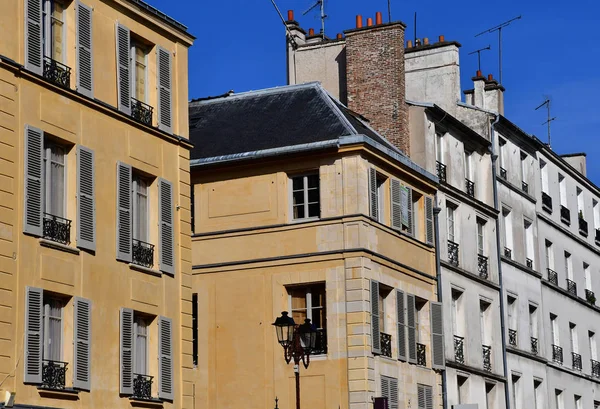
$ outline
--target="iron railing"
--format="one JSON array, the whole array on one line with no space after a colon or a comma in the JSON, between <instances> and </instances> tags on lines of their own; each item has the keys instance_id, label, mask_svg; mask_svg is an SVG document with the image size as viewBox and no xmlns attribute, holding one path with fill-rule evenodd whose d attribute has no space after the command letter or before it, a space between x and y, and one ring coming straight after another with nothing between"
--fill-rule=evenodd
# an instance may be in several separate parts
<instances>
[{"instance_id":1,"label":"iron railing","mask_svg":"<svg viewBox=\"0 0 600 409\"><path fill-rule=\"evenodd\" d=\"M132 263L138 265L150 268L154 267L154 245L138 240L134 239L132 245Z\"/></svg>"},{"instance_id":2,"label":"iron railing","mask_svg":"<svg viewBox=\"0 0 600 409\"><path fill-rule=\"evenodd\" d=\"M528 183L527 183L523 181L522 182L522 191L525 193L529 193L528 187Z\"/></svg>"},{"instance_id":3,"label":"iron railing","mask_svg":"<svg viewBox=\"0 0 600 409\"><path fill-rule=\"evenodd\" d=\"M586 289L585 288L585 293L586 299L590 304L595 305L596 299L595 294L592 290Z\"/></svg>"},{"instance_id":4,"label":"iron railing","mask_svg":"<svg viewBox=\"0 0 600 409\"><path fill-rule=\"evenodd\" d=\"M461 336L454 335L454 344L455 360L457 363L464 364L465 360L464 355L464 337L459 337Z\"/></svg>"},{"instance_id":5,"label":"iron railing","mask_svg":"<svg viewBox=\"0 0 600 409\"><path fill-rule=\"evenodd\" d=\"M509 339L509 345L517 347L517 331L513 329L509 329L508 331Z\"/></svg>"},{"instance_id":6,"label":"iron railing","mask_svg":"<svg viewBox=\"0 0 600 409\"><path fill-rule=\"evenodd\" d=\"M424 366L426 366L426 346L423 344L417 343L417 365Z\"/></svg>"},{"instance_id":7,"label":"iron railing","mask_svg":"<svg viewBox=\"0 0 600 409\"><path fill-rule=\"evenodd\" d=\"M319 329L317 330L315 346L311 351L311 355L317 355L326 354L327 352L327 334L325 329Z\"/></svg>"},{"instance_id":8,"label":"iron railing","mask_svg":"<svg viewBox=\"0 0 600 409\"><path fill-rule=\"evenodd\" d=\"M131 105L131 116L136 120L148 126L152 126L152 121L153 107L145 103L134 98L132 98Z\"/></svg>"},{"instance_id":9,"label":"iron railing","mask_svg":"<svg viewBox=\"0 0 600 409\"><path fill-rule=\"evenodd\" d=\"M41 387L49 389L60 390L65 388L66 375L68 363L59 361L48 360L44 359L42 363L42 382Z\"/></svg>"},{"instance_id":10,"label":"iron railing","mask_svg":"<svg viewBox=\"0 0 600 409\"><path fill-rule=\"evenodd\" d=\"M566 280L567 284L567 291L573 295L577 296L577 286L575 282L574 281L567 278Z\"/></svg>"},{"instance_id":11,"label":"iron railing","mask_svg":"<svg viewBox=\"0 0 600 409\"><path fill-rule=\"evenodd\" d=\"M588 236L588 223L584 218L580 217L579 218L578 220L579 224L579 232L586 237Z\"/></svg>"},{"instance_id":12,"label":"iron railing","mask_svg":"<svg viewBox=\"0 0 600 409\"><path fill-rule=\"evenodd\" d=\"M561 221L562 221L567 224L570 225L570 210L566 207L562 205L561 204L560 211Z\"/></svg>"},{"instance_id":13,"label":"iron railing","mask_svg":"<svg viewBox=\"0 0 600 409\"><path fill-rule=\"evenodd\" d=\"M553 270L549 268L547 268L548 277L548 281L553 284L557 286L558 286L558 273Z\"/></svg>"},{"instance_id":14,"label":"iron railing","mask_svg":"<svg viewBox=\"0 0 600 409\"><path fill-rule=\"evenodd\" d=\"M538 339L534 337L531 337L531 353L535 355L539 354L538 353Z\"/></svg>"},{"instance_id":15,"label":"iron railing","mask_svg":"<svg viewBox=\"0 0 600 409\"><path fill-rule=\"evenodd\" d=\"M468 179L465 179L465 183L466 191L467 195L471 197L475 197L475 183L472 181Z\"/></svg>"},{"instance_id":16,"label":"iron railing","mask_svg":"<svg viewBox=\"0 0 600 409\"><path fill-rule=\"evenodd\" d=\"M544 192L542 192L542 208L547 211L547 212L552 213L553 207L552 200L551 196Z\"/></svg>"},{"instance_id":17,"label":"iron railing","mask_svg":"<svg viewBox=\"0 0 600 409\"><path fill-rule=\"evenodd\" d=\"M487 257L483 255L478 255L478 272L480 277L486 279L487 279L489 275L488 272L488 257Z\"/></svg>"},{"instance_id":18,"label":"iron railing","mask_svg":"<svg viewBox=\"0 0 600 409\"><path fill-rule=\"evenodd\" d=\"M599 377L600 379L600 362L597 361L593 359L591 359L591 375L595 377Z\"/></svg>"},{"instance_id":19,"label":"iron railing","mask_svg":"<svg viewBox=\"0 0 600 409\"><path fill-rule=\"evenodd\" d=\"M70 88L70 82L71 68L49 57L44 56L43 73L43 77L56 84L62 87L66 88Z\"/></svg>"},{"instance_id":20,"label":"iron railing","mask_svg":"<svg viewBox=\"0 0 600 409\"><path fill-rule=\"evenodd\" d=\"M136 399L147 400L152 399L152 389L153 377L148 375L136 374L134 372L133 383L133 393L132 397Z\"/></svg>"},{"instance_id":21,"label":"iron railing","mask_svg":"<svg viewBox=\"0 0 600 409\"><path fill-rule=\"evenodd\" d=\"M482 344L483 364L483 369L486 371L491 372L492 370L491 355L491 346L483 345Z\"/></svg>"},{"instance_id":22,"label":"iron railing","mask_svg":"<svg viewBox=\"0 0 600 409\"><path fill-rule=\"evenodd\" d=\"M580 354L575 352L572 352L572 365L574 370L581 371L582 369L582 359Z\"/></svg>"},{"instance_id":23,"label":"iron railing","mask_svg":"<svg viewBox=\"0 0 600 409\"><path fill-rule=\"evenodd\" d=\"M506 180L507 178L507 173L506 169L505 169L501 167L500 168L500 177Z\"/></svg>"},{"instance_id":24,"label":"iron railing","mask_svg":"<svg viewBox=\"0 0 600 409\"><path fill-rule=\"evenodd\" d=\"M452 264L456 266L460 265L459 264L459 244L452 241L448 240L448 261Z\"/></svg>"},{"instance_id":25,"label":"iron railing","mask_svg":"<svg viewBox=\"0 0 600 409\"><path fill-rule=\"evenodd\" d=\"M446 182L447 178L447 174L446 169L447 171L447 166L442 163L438 161L436 161L436 168L438 179L439 177L440 182Z\"/></svg>"},{"instance_id":26,"label":"iron railing","mask_svg":"<svg viewBox=\"0 0 600 409\"><path fill-rule=\"evenodd\" d=\"M531 269L533 269L533 260L529 258L526 258L526 266Z\"/></svg>"},{"instance_id":27,"label":"iron railing","mask_svg":"<svg viewBox=\"0 0 600 409\"><path fill-rule=\"evenodd\" d=\"M563 363L563 351L562 347L553 344L552 347L552 359L553 361L562 365Z\"/></svg>"},{"instance_id":28,"label":"iron railing","mask_svg":"<svg viewBox=\"0 0 600 409\"><path fill-rule=\"evenodd\" d=\"M66 245L70 243L70 238L71 220L57 216L48 213L44 213L43 230L43 237L50 240L61 243Z\"/></svg>"},{"instance_id":29,"label":"iron railing","mask_svg":"<svg viewBox=\"0 0 600 409\"><path fill-rule=\"evenodd\" d=\"M504 247L504 256L510 259L512 258L512 249L508 248L509 247Z\"/></svg>"},{"instance_id":30,"label":"iron railing","mask_svg":"<svg viewBox=\"0 0 600 409\"><path fill-rule=\"evenodd\" d=\"M392 356L392 349L391 336L392 335L381 332L380 334L381 338L379 339L381 339L380 344L381 342L381 355L384 356L391 358Z\"/></svg>"}]
</instances>

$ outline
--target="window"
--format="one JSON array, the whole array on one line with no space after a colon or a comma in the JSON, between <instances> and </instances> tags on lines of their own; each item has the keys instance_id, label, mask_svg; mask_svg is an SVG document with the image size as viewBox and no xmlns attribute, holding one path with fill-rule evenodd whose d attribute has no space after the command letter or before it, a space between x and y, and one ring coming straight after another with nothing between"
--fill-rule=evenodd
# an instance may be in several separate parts
<instances>
[{"instance_id":1,"label":"window","mask_svg":"<svg viewBox=\"0 0 600 409\"><path fill-rule=\"evenodd\" d=\"M586 289L591 291L592 289L591 275L590 268L588 264L584 262L583 265L585 281L585 287Z\"/></svg>"},{"instance_id":2,"label":"window","mask_svg":"<svg viewBox=\"0 0 600 409\"><path fill-rule=\"evenodd\" d=\"M498 162L499 162L501 178L506 176L502 176L502 170L506 170L505 161L505 150L506 142L504 139L500 138L499 139Z\"/></svg>"},{"instance_id":3,"label":"window","mask_svg":"<svg viewBox=\"0 0 600 409\"><path fill-rule=\"evenodd\" d=\"M320 218L320 203L319 180L319 174L309 174L307 175L297 176L292 178L292 208L293 220L298 220L316 218Z\"/></svg>"},{"instance_id":4,"label":"window","mask_svg":"<svg viewBox=\"0 0 600 409\"><path fill-rule=\"evenodd\" d=\"M537 341L538 337L538 331L537 306L533 304L529 304L529 332L531 337L536 339Z\"/></svg>"},{"instance_id":5,"label":"window","mask_svg":"<svg viewBox=\"0 0 600 409\"><path fill-rule=\"evenodd\" d=\"M151 319L147 317L134 313L134 334L135 338L134 343L134 375L149 375L148 360L148 329Z\"/></svg>"},{"instance_id":6,"label":"window","mask_svg":"<svg viewBox=\"0 0 600 409\"><path fill-rule=\"evenodd\" d=\"M485 221L481 219L477 218L477 244L478 254L481 255L485 255Z\"/></svg>"},{"instance_id":7,"label":"window","mask_svg":"<svg viewBox=\"0 0 600 409\"><path fill-rule=\"evenodd\" d=\"M385 193L384 189L385 183L385 178L378 174L376 179L377 197L377 219L380 223L384 223L384 213Z\"/></svg>"},{"instance_id":8,"label":"window","mask_svg":"<svg viewBox=\"0 0 600 409\"><path fill-rule=\"evenodd\" d=\"M542 192L548 194L549 190L548 183L548 168L546 162L540 159L541 184Z\"/></svg>"},{"instance_id":9,"label":"window","mask_svg":"<svg viewBox=\"0 0 600 409\"><path fill-rule=\"evenodd\" d=\"M511 388L512 400L514 404L514 408L517 409L522 409L522 403L520 399L520 376L515 374L512 374L511 379L512 383L511 384Z\"/></svg>"},{"instance_id":10,"label":"window","mask_svg":"<svg viewBox=\"0 0 600 409\"><path fill-rule=\"evenodd\" d=\"M534 409L542 409L544 406L544 396L542 388L542 380L534 378Z\"/></svg>"},{"instance_id":11,"label":"window","mask_svg":"<svg viewBox=\"0 0 600 409\"><path fill-rule=\"evenodd\" d=\"M568 279L572 281L573 281L573 274L572 261L571 254L565 250L564 254L565 262L565 271Z\"/></svg>"},{"instance_id":12,"label":"window","mask_svg":"<svg viewBox=\"0 0 600 409\"><path fill-rule=\"evenodd\" d=\"M556 409L565 409L564 406L563 394L561 390L557 389L555 389L555 395Z\"/></svg>"},{"instance_id":13,"label":"window","mask_svg":"<svg viewBox=\"0 0 600 409\"><path fill-rule=\"evenodd\" d=\"M381 397L387 398L388 404L388 409L398 409L398 380L399 379L385 376L381 376Z\"/></svg>"},{"instance_id":14,"label":"window","mask_svg":"<svg viewBox=\"0 0 600 409\"><path fill-rule=\"evenodd\" d=\"M595 335L596 334L592 331L588 331L588 338L589 342L590 354L591 359L596 361L598 360L597 353L597 345Z\"/></svg>"},{"instance_id":15,"label":"window","mask_svg":"<svg viewBox=\"0 0 600 409\"><path fill-rule=\"evenodd\" d=\"M558 176L559 186L560 204L565 207L568 207L567 202L566 182L564 176L560 174Z\"/></svg>"},{"instance_id":16,"label":"window","mask_svg":"<svg viewBox=\"0 0 600 409\"><path fill-rule=\"evenodd\" d=\"M594 224L594 228L599 229L600 229L600 208L597 200L593 199L593 210Z\"/></svg>"},{"instance_id":17,"label":"window","mask_svg":"<svg viewBox=\"0 0 600 409\"><path fill-rule=\"evenodd\" d=\"M495 389L496 383L487 382L485 383L486 395L486 409L495 409L496 407L496 387Z\"/></svg>"},{"instance_id":18,"label":"window","mask_svg":"<svg viewBox=\"0 0 600 409\"><path fill-rule=\"evenodd\" d=\"M481 341L483 345L489 345L489 341L488 320L488 316L489 308L491 304L490 302L484 300L480 300L480 323L481 337Z\"/></svg>"},{"instance_id":19,"label":"window","mask_svg":"<svg viewBox=\"0 0 600 409\"><path fill-rule=\"evenodd\" d=\"M551 334L553 345L555 345L559 346L560 344L559 333L558 320L558 316L554 314L550 313L551 327Z\"/></svg>"},{"instance_id":20,"label":"window","mask_svg":"<svg viewBox=\"0 0 600 409\"><path fill-rule=\"evenodd\" d=\"M571 351L575 353L578 353L578 340L576 324L569 322L570 335Z\"/></svg>"},{"instance_id":21,"label":"window","mask_svg":"<svg viewBox=\"0 0 600 409\"><path fill-rule=\"evenodd\" d=\"M465 403L469 402L468 383L468 377L466 376L457 375L457 386L458 404Z\"/></svg>"},{"instance_id":22,"label":"window","mask_svg":"<svg viewBox=\"0 0 600 409\"><path fill-rule=\"evenodd\" d=\"M579 187L576 188L578 215L579 217L585 219L585 210L583 192Z\"/></svg>"},{"instance_id":23,"label":"window","mask_svg":"<svg viewBox=\"0 0 600 409\"><path fill-rule=\"evenodd\" d=\"M131 42L131 65L132 69L131 94L135 99L144 103L148 103L147 71L149 46L145 44L142 40L132 35Z\"/></svg>"},{"instance_id":24,"label":"window","mask_svg":"<svg viewBox=\"0 0 600 409\"><path fill-rule=\"evenodd\" d=\"M457 289L453 288L452 291L452 314L453 334L459 336L465 333L463 331L464 321L462 315L462 296L463 292Z\"/></svg>"},{"instance_id":25,"label":"window","mask_svg":"<svg viewBox=\"0 0 600 409\"><path fill-rule=\"evenodd\" d=\"M546 261L546 265L548 269L554 270L554 259L553 244L549 240L545 240Z\"/></svg>"},{"instance_id":26,"label":"window","mask_svg":"<svg viewBox=\"0 0 600 409\"><path fill-rule=\"evenodd\" d=\"M465 179L470 180L468 181L473 181L472 166L472 153L470 152L465 151L464 153L465 171Z\"/></svg>"},{"instance_id":27,"label":"window","mask_svg":"<svg viewBox=\"0 0 600 409\"><path fill-rule=\"evenodd\" d=\"M133 239L144 242L149 242L149 233L148 229L149 225L149 212L148 189L150 184L148 180L133 172L133 178L132 183L134 195L133 208L133 220L134 226L133 235Z\"/></svg>"},{"instance_id":28,"label":"window","mask_svg":"<svg viewBox=\"0 0 600 409\"><path fill-rule=\"evenodd\" d=\"M436 158L437 162L444 164L444 133L439 131L436 131L436 143L435 147L436 151Z\"/></svg>"},{"instance_id":29,"label":"window","mask_svg":"<svg viewBox=\"0 0 600 409\"><path fill-rule=\"evenodd\" d=\"M508 312L507 310L508 318L508 326L509 330L517 330L517 309L518 305L517 301L517 297L509 294L507 296Z\"/></svg>"},{"instance_id":30,"label":"window","mask_svg":"<svg viewBox=\"0 0 600 409\"><path fill-rule=\"evenodd\" d=\"M65 34L66 30L65 23L65 16L66 2L58 0L43 0L43 45L44 55L57 61L63 63L65 59L64 51L65 43Z\"/></svg>"},{"instance_id":31,"label":"window","mask_svg":"<svg viewBox=\"0 0 600 409\"><path fill-rule=\"evenodd\" d=\"M64 301L60 299L49 296L44 296L43 335L44 344L43 353L43 359L47 361L62 361L63 331L63 315Z\"/></svg>"},{"instance_id":32,"label":"window","mask_svg":"<svg viewBox=\"0 0 600 409\"><path fill-rule=\"evenodd\" d=\"M511 212L508 208L502 208L502 216L504 235L505 248L510 250L514 249L513 248L512 221Z\"/></svg>"},{"instance_id":33,"label":"window","mask_svg":"<svg viewBox=\"0 0 600 409\"><path fill-rule=\"evenodd\" d=\"M527 183L527 154L521 151L520 156L520 171L521 181L525 183Z\"/></svg>"},{"instance_id":34,"label":"window","mask_svg":"<svg viewBox=\"0 0 600 409\"><path fill-rule=\"evenodd\" d=\"M298 325L303 324L307 318L314 324L318 332L317 337L315 354L325 354L327 350L326 326L327 328L325 283L314 284L299 286L287 287L288 297L288 307L292 317Z\"/></svg>"},{"instance_id":35,"label":"window","mask_svg":"<svg viewBox=\"0 0 600 409\"><path fill-rule=\"evenodd\" d=\"M447 230L448 240L453 242L457 241L455 239L455 214L456 208L448 202L447 207Z\"/></svg>"},{"instance_id":36,"label":"window","mask_svg":"<svg viewBox=\"0 0 600 409\"><path fill-rule=\"evenodd\" d=\"M418 408L425 408L423 409L433 408L433 391L431 386L418 384Z\"/></svg>"},{"instance_id":37,"label":"window","mask_svg":"<svg viewBox=\"0 0 600 409\"><path fill-rule=\"evenodd\" d=\"M62 218L65 217L66 211L65 199L66 195L66 179L65 162L66 152L65 148L46 139L44 142L44 186L45 190L44 195L44 213Z\"/></svg>"},{"instance_id":38,"label":"window","mask_svg":"<svg viewBox=\"0 0 600 409\"><path fill-rule=\"evenodd\" d=\"M575 395L574 394L575 409L583 409L581 396Z\"/></svg>"},{"instance_id":39,"label":"window","mask_svg":"<svg viewBox=\"0 0 600 409\"><path fill-rule=\"evenodd\" d=\"M524 219L525 240L526 246L525 250L526 254L526 265L530 268L534 268L534 248L535 244L534 243L533 230L531 221Z\"/></svg>"}]
</instances>

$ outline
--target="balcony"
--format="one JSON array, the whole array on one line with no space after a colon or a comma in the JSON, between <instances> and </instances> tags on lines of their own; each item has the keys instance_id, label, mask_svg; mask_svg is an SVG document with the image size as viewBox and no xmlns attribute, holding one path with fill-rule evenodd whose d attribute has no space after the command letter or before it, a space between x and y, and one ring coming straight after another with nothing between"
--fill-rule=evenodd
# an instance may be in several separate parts
<instances>
[{"instance_id":1,"label":"balcony","mask_svg":"<svg viewBox=\"0 0 600 409\"><path fill-rule=\"evenodd\" d=\"M41 387L43 388L55 390L61 390L65 388L65 384L67 368L68 363L59 361L45 360L45 358L42 362L42 382Z\"/></svg>"},{"instance_id":2,"label":"balcony","mask_svg":"<svg viewBox=\"0 0 600 409\"><path fill-rule=\"evenodd\" d=\"M507 258L512 259L512 249L508 248L509 247L504 247L504 256Z\"/></svg>"},{"instance_id":3,"label":"balcony","mask_svg":"<svg viewBox=\"0 0 600 409\"><path fill-rule=\"evenodd\" d=\"M557 286L558 286L558 274L553 270L549 268L547 269L548 277L548 281L553 284Z\"/></svg>"},{"instance_id":4,"label":"balcony","mask_svg":"<svg viewBox=\"0 0 600 409\"><path fill-rule=\"evenodd\" d=\"M534 337L531 337L531 353L535 355L538 355L539 351L538 350L538 339Z\"/></svg>"},{"instance_id":5,"label":"balcony","mask_svg":"<svg viewBox=\"0 0 600 409\"><path fill-rule=\"evenodd\" d=\"M132 246L132 263L138 265L149 268L152 268L154 265L154 245L138 240L134 239Z\"/></svg>"},{"instance_id":6,"label":"balcony","mask_svg":"<svg viewBox=\"0 0 600 409\"><path fill-rule=\"evenodd\" d=\"M529 258L526 258L526 266L531 269L533 269L533 260Z\"/></svg>"},{"instance_id":7,"label":"balcony","mask_svg":"<svg viewBox=\"0 0 600 409\"><path fill-rule=\"evenodd\" d=\"M134 373L133 382L133 393L132 398L136 399L145 400L151 400L152 398L151 393L153 380L152 376L137 374Z\"/></svg>"},{"instance_id":8,"label":"balcony","mask_svg":"<svg viewBox=\"0 0 600 409\"><path fill-rule=\"evenodd\" d=\"M459 244L449 240L448 243L448 260L452 265L457 266L459 265Z\"/></svg>"},{"instance_id":9,"label":"balcony","mask_svg":"<svg viewBox=\"0 0 600 409\"><path fill-rule=\"evenodd\" d=\"M315 348L311 350L311 354L314 355L322 355L327 354L327 337L326 330L324 329L318 329L317 332L316 340L315 344Z\"/></svg>"},{"instance_id":10,"label":"balcony","mask_svg":"<svg viewBox=\"0 0 600 409\"><path fill-rule=\"evenodd\" d=\"M459 337L461 336L454 335L454 346L455 358L455 362L462 364L464 364L465 359L464 358L464 337Z\"/></svg>"},{"instance_id":11,"label":"balcony","mask_svg":"<svg viewBox=\"0 0 600 409\"><path fill-rule=\"evenodd\" d=\"M507 179L507 173L506 169L505 169L501 167L500 168L500 177L505 180Z\"/></svg>"},{"instance_id":12,"label":"balcony","mask_svg":"<svg viewBox=\"0 0 600 409\"><path fill-rule=\"evenodd\" d=\"M46 213L44 213L43 228L43 237L46 239L67 245L70 243L70 238L71 220L66 219L61 217Z\"/></svg>"},{"instance_id":13,"label":"balcony","mask_svg":"<svg viewBox=\"0 0 600 409\"><path fill-rule=\"evenodd\" d=\"M552 213L553 209L551 196L544 192L542 192L542 209L549 213Z\"/></svg>"},{"instance_id":14,"label":"balcony","mask_svg":"<svg viewBox=\"0 0 600 409\"><path fill-rule=\"evenodd\" d=\"M600 362L597 361L593 359L591 359L591 375L595 377L600 378Z\"/></svg>"},{"instance_id":15,"label":"balcony","mask_svg":"<svg viewBox=\"0 0 600 409\"><path fill-rule=\"evenodd\" d=\"M579 232L582 236L587 237L588 235L588 223L581 215L578 219L579 225Z\"/></svg>"},{"instance_id":16,"label":"balcony","mask_svg":"<svg viewBox=\"0 0 600 409\"><path fill-rule=\"evenodd\" d=\"M568 279L566 279L567 285L567 291L571 294L575 296L577 296L577 287L576 283L572 280Z\"/></svg>"},{"instance_id":17,"label":"balcony","mask_svg":"<svg viewBox=\"0 0 600 409\"><path fill-rule=\"evenodd\" d=\"M580 354L573 352L572 353L572 365L574 370L581 371L582 369L582 359Z\"/></svg>"},{"instance_id":18,"label":"balcony","mask_svg":"<svg viewBox=\"0 0 600 409\"><path fill-rule=\"evenodd\" d=\"M131 116L136 120L148 126L152 126L152 121L153 107L145 103L134 98L132 98L131 105Z\"/></svg>"},{"instance_id":19,"label":"balcony","mask_svg":"<svg viewBox=\"0 0 600 409\"><path fill-rule=\"evenodd\" d=\"M556 345L552 345L552 360L557 363L561 365L563 364L563 351L562 347Z\"/></svg>"},{"instance_id":20,"label":"balcony","mask_svg":"<svg viewBox=\"0 0 600 409\"><path fill-rule=\"evenodd\" d=\"M447 180L447 174L446 169L447 169L446 165L445 165L438 161L436 161L436 170L438 178L439 178L440 182L446 182Z\"/></svg>"},{"instance_id":21,"label":"balcony","mask_svg":"<svg viewBox=\"0 0 600 409\"><path fill-rule=\"evenodd\" d=\"M465 186L467 195L474 198L475 196L475 183L472 181L468 179L465 179Z\"/></svg>"},{"instance_id":22,"label":"balcony","mask_svg":"<svg viewBox=\"0 0 600 409\"><path fill-rule=\"evenodd\" d=\"M508 332L508 339L509 345L516 347L517 347L517 331L512 329L509 329Z\"/></svg>"},{"instance_id":23,"label":"balcony","mask_svg":"<svg viewBox=\"0 0 600 409\"><path fill-rule=\"evenodd\" d=\"M529 191L528 184L526 182L522 181L522 191L527 194L529 193Z\"/></svg>"},{"instance_id":24,"label":"balcony","mask_svg":"<svg viewBox=\"0 0 600 409\"><path fill-rule=\"evenodd\" d=\"M488 279L489 274L488 273L488 259L487 257L482 255L478 255L478 272L480 277L484 279Z\"/></svg>"},{"instance_id":25,"label":"balcony","mask_svg":"<svg viewBox=\"0 0 600 409\"><path fill-rule=\"evenodd\" d=\"M417 343L417 365L422 366L426 366L426 346L423 344Z\"/></svg>"},{"instance_id":26,"label":"balcony","mask_svg":"<svg viewBox=\"0 0 600 409\"><path fill-rule=\"evenodd\" d=\"M570 211L569 209L562 205L561 204L560 211L561 221L566 224L569 225L570 225Z\"/></svg>"},{"instance_id":27,"label":"balcony","mask_svg":"<svg viewBox=\"0 0 600 409\"><path fill-rule=\"evenodd\" d=\"M45 56L44 58L43 73L43 77L47 79L57 85L64 88L70 88L70 82L71 68L49 57Z\"/></svg>"},{"instance_id":28,"label":"balcony","mask_svg":"<svg viewBox=\"0 0 600 409\"><path fill-rule=\"evenodd\" d=\"M483 345L482 344L483 365L483 369L488 372L492 372L491 355L491 346Z\"/></svg>"},{"instance_id":29,"label":"balcony","mask_svg":"<svg viewBox=\"0 0 600 409\"><path fill-rule=\"evenodd\" d=\"M585 293L586 299L590 304L595 305L596 299L595 294L592 290L586 289L585 288Z\"/></svg>"},{"instance_id":30,"label":"balcony","mask_svg":"<svg viewBox=\"0 0 600 409\"><path fill-rule=\"evenodd\" d=\"M381 355L387 357L391 358L392 356L392 349L391 336L392 335L381 332L380 335L381 339L380 344L381 342Z\"/></svg>"}]
</instances>

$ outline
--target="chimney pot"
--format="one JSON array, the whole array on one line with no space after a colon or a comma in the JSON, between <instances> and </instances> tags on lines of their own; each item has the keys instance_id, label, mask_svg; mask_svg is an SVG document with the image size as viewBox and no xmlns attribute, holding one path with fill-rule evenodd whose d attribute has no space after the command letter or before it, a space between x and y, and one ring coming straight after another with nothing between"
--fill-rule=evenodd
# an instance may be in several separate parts
<instances>
[{"instance_id":1,"label":"chimney pot","mask_svg":"<svg viewBox=\"0 0 600 409\"><path fill-rule=\"evenodd\" d=\"M492 74L488 74L488 81L492 81L493 79L493 75Z\"/></svg>"},{"instance_id":2,"label":"chimney pot","mask_svg":"<svg viewBox=\"0 0 600 409\"><path fill-rule=\"evenodd\" d=\"M421 41L418 37L415 41L415 47L417 47L421 45Z\"/></svg>"},{"instance_id":3,"label":"chimney pot","mask_svg":"<svg viewBox=\"0 0 600 409\"><path fill-rule=\"evenodd\" d=\"M476 77L482 77L483 75L482 76L482 72L481 70L477 70L476 75Z\"/></svg>"},{"instance_id":4,"label":"chimney pot","mask_svg":"<svg viewBox=\"0 0 600 409\"><path fill-rule=\"evenodd\" d=\"M439 38L439 42L445 42L445 38L444 35L440 35Z\"/></svg>"},{"instance_id":5,"label":"chimney pot","mask_svg":"<svg viewBox=\"0 0 600 409\"><path fill-rule=\"evenodd\" d=\"M367 26L369 27L373 26L373 19L369 17L368 19L367 17Z\"/></svg>"},{"instance_id":6,"label":"chimney pot","mask_svg":"<svg viewBox=\"0 0 600 409\"><path fill-rule=\"evenodd\" d=\"M313 36L314 34L314 30L313 28L309 28L309 33L308 31L309 36Z\"/></svg>"},{"instance_id":7,"label":"chimney pot","mask_svg":"<svg viewBox=\"0 0 600 409\"><path fill-rule=\"evenodd\" d=\"M343 38L343 37L342 33L338 33L337 35L337 39L340 40L344 39Z\"/></svg>"},{"instance_id":8,"label":"chimney pot","mask_svg":"<svg viewBox=\"0 0 600 409\"><path fill-rule=\"evenodd\" d=\"M413 47L412 40L408 40L407 43L407 48L411 48Z\"/></svg>"},{"instance_id":9,"label":"chimney pot","mask_svg":"<svg viewBox=\"0 0 600 409\"><path fill-rule=\"evenodd\" d=\"M426 36L423 40L423 44L426 45L430 44L429 43L429 40Z\"/></svg>"},{"instance_id":10,"label":"chimney pot","mask_svg":"<svg viewBox=\"0 0 600 409\"><path fill-rule=\"evenodd\" d=\"M288 10L287 14L288 16L288 21L293 21L294 19L294 11L292 10Z\"/></svg>"},{"instance_id":11,"label":"chimney pot","mask_svg":"<svg viewBox=\"0 0 600 409\"><path fill-rule=\"evenodd\" d=\"M356 28L362 28L363 26L362 16L361 15L357 15L356 18Z\"/></svg>"},{"instance_id":12,"label":"chimney pot","mask_svg":"<svg viewBox=\"0 0 600 409\"><path fill-rule=\"evenodd\" d=\"M384 24L382 22L382 13L380 12L376 12L376 25L380 25Z\"/></svg>"}]
</instances>

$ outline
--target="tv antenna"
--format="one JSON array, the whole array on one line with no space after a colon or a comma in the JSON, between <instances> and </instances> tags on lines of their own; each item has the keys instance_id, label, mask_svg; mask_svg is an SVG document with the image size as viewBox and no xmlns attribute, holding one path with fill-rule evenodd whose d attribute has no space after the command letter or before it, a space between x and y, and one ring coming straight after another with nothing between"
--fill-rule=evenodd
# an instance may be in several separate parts
<instances>
[{"instance_id":1,"label":"tv antenna","mask_svg":"<svg viewBox=\"0 0 600 409\"><path fill-rule=\"evenodd\" d=\"M272 3L281 20L282 23L286 29L286 30L290 42L294 51L298 48L298 45L288 26L287 25L285 20L280 10L277 5L276 6L275 0L271 0Z\"/></svg>"},{"instance_id":2,"label":"tv antenna","mask_svg":"<svg viewBox=\"0 0 600 409\"><path fill-rule=\"evenodd\" d=\"M482 51L489 50L491 49L491 46L489 44L487 47L481 48L470 53L467 55L471 55L477 53L478 59L478 71L481 71L481 66L480 55Z\"/></svg>"},{"instance_id":3,"label":"tv antenna","mask_svg":"<svg viewBox=\"0 0 600 409\"><path fill-rule=\"evenodd\" d=\"M303 13L304 16L313 10L318 7L320 8L321 29L320 33L324 40L325 36L325 18L326 20L327 16L325 13L325 6L324 4L325 0L317 0L311 7L304 12Z\"/></svg>"},{"instance_id":4,"label":"tv antenna","mask_svg":"<svg viewBox=\"0 0 600 409\"><path fill-rule=\"evenodd\" d=\"M548 143L548 147L551 147L551 122L557 119L557 117L551 117L551 101L549 97L545 97L545 101L537 107L534 109L537 110L545 105L547 109L547 121L545 121L542 125L547 125Z\"/></svg>"},{"instance_id":5,"label":"tv antenna","mask_svg":"<svg viewBox=\"0 0 600 409\"><path fill-rule=\"evenodd\" d=\"M506 21L498 25L483 31L475 36L476 37L486 33L491 33L498 30L499 48L499 81L502 85L502 29L506 27L516 20L521 19L521 15L516 17Z\"/></svg>"}]
</instances>

